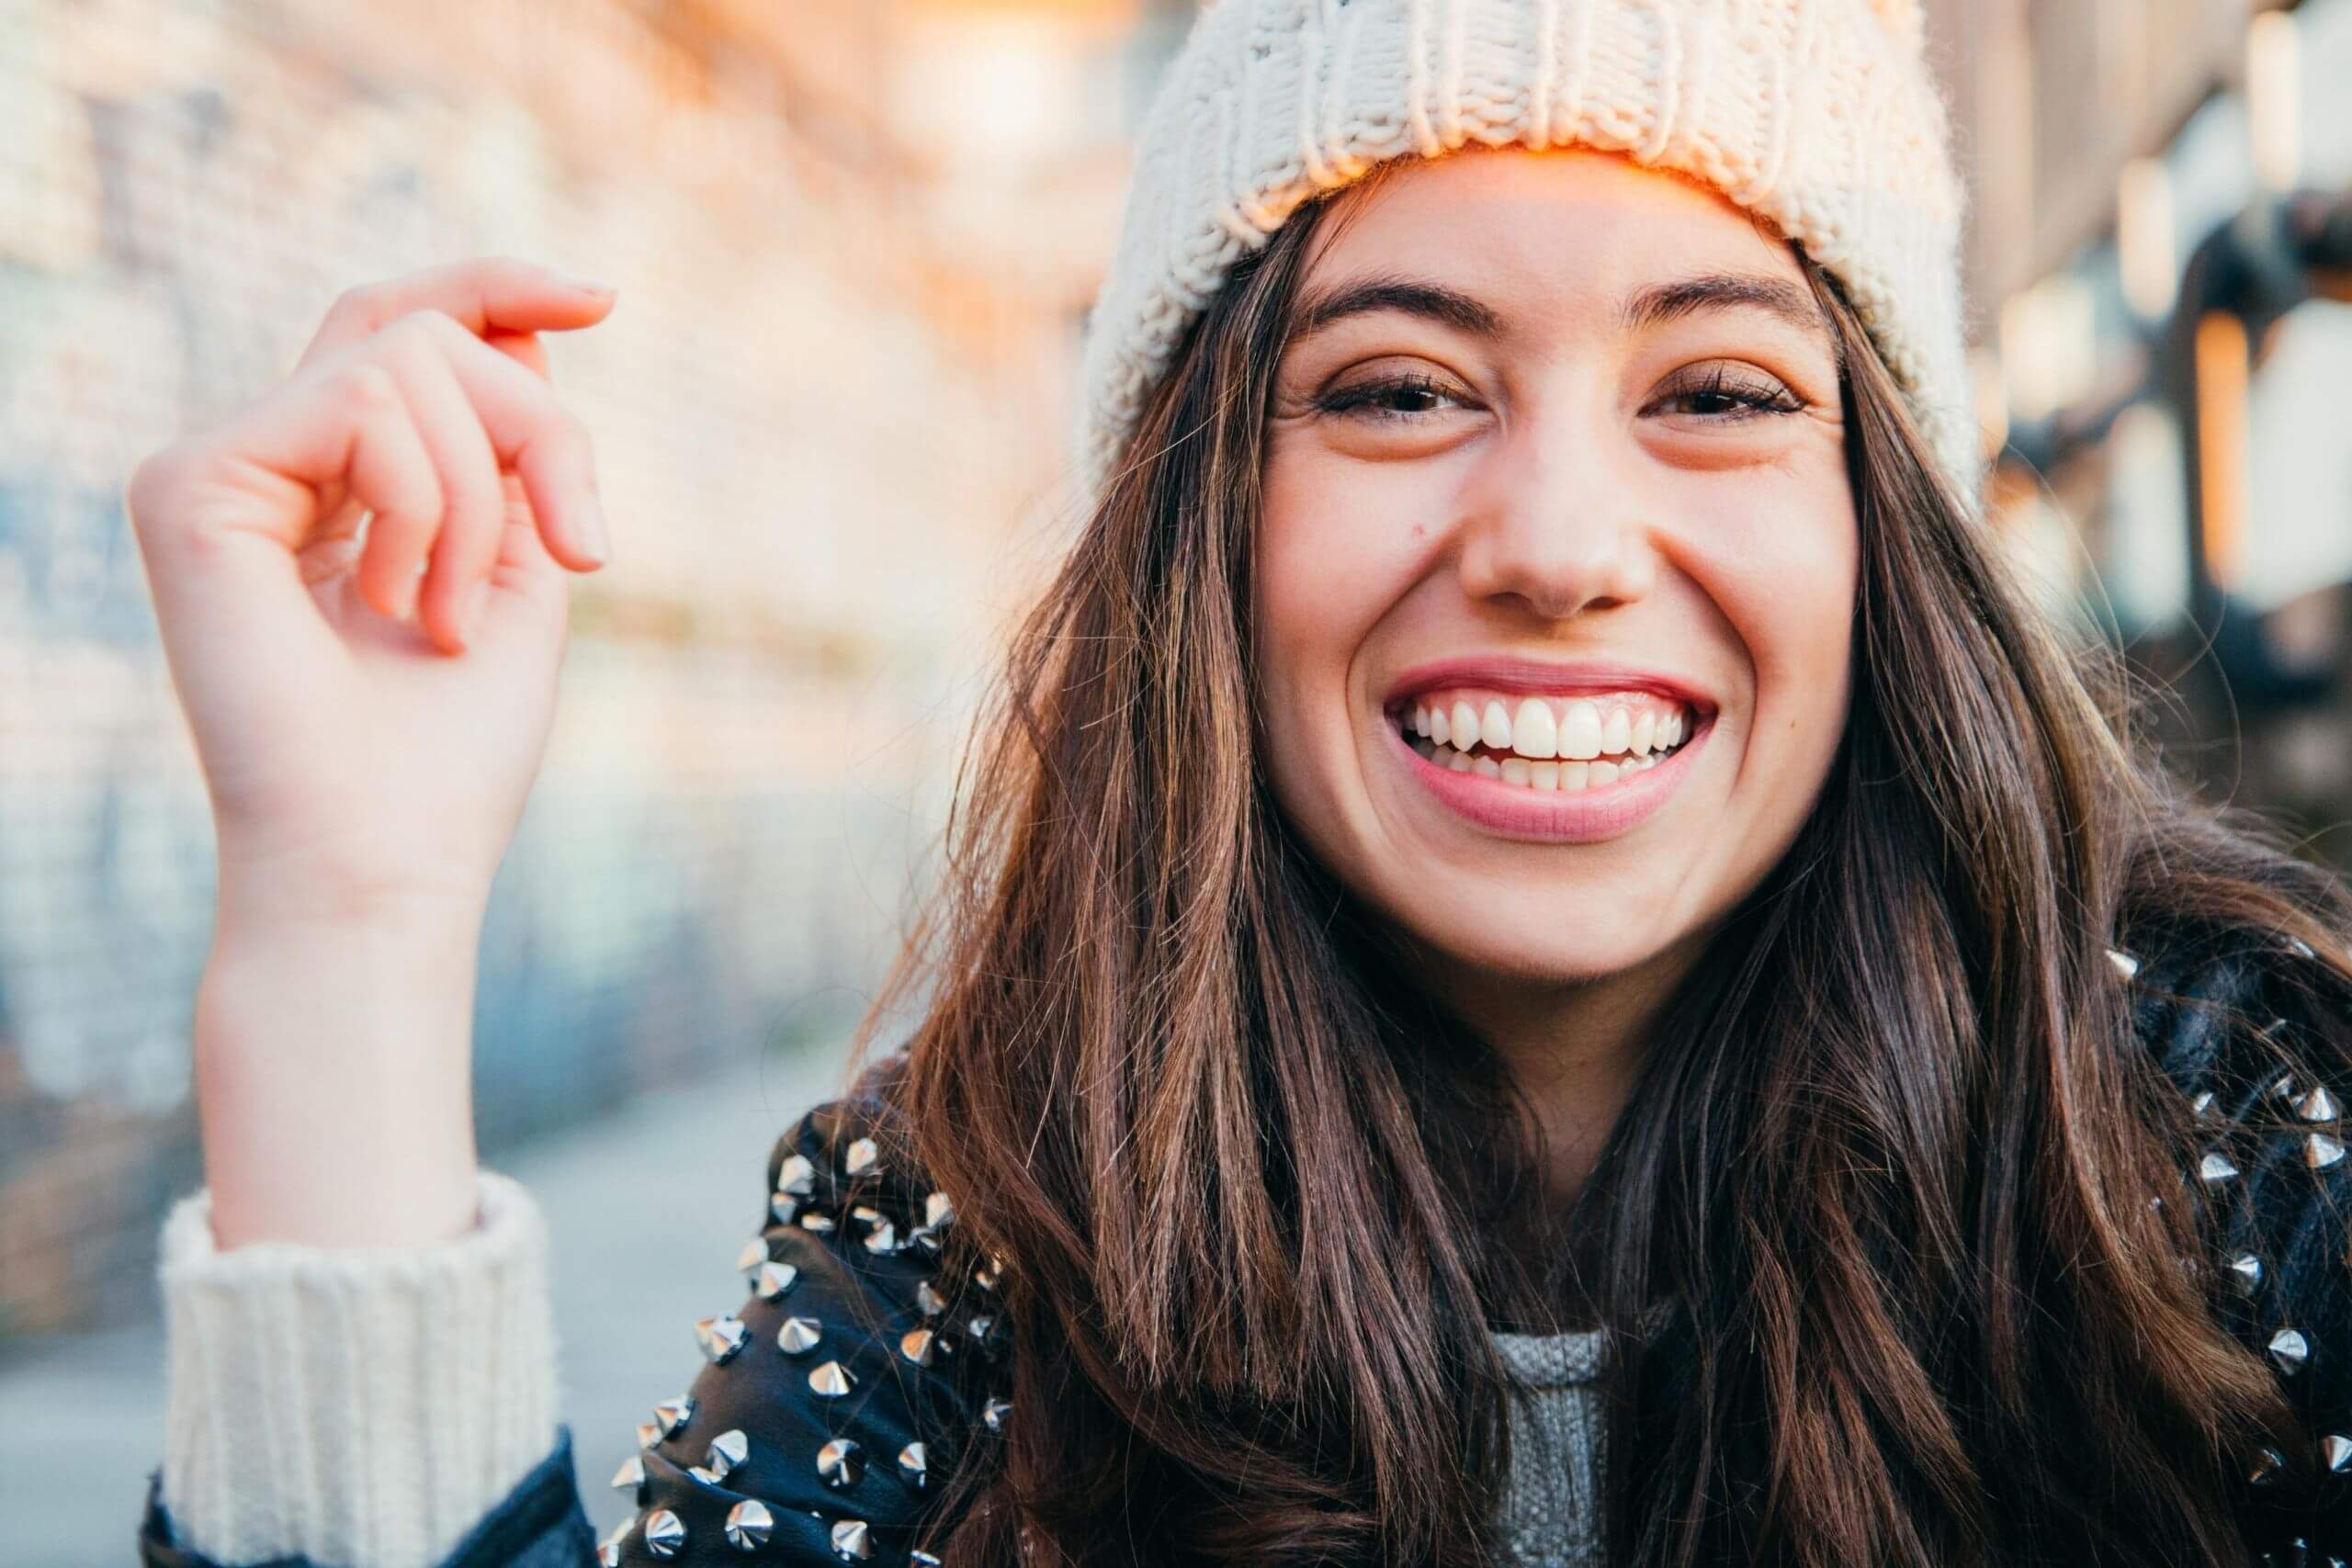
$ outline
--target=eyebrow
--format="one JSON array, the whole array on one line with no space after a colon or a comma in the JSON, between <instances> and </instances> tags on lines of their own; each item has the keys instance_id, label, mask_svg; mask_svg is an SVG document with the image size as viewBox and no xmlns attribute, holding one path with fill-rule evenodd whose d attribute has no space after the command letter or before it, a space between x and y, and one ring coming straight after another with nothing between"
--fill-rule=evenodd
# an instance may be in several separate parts
<instances>
[{"instance_id":1,"label":"eyebrow","mask_svg":"<svg viewBox=\"0 0 2352 1568\"><path fill-rule=\"evenodd\" d=\"M1622 329L1630 332L1661 325L1707 310L1745 308L1760 310L1809 334L1828 335L1827 322L1809 291L1780 278L1756 274L1710 273L1637 288L1621 303L1617 315ZM1505 326L1500 313L1476 298L1440 283L1385 273L1366 277L1311 296L1300 309L1292 338L1295 344L1349 317L1388 310L1428 320L1470 335L1490 339L1501 336Z\"/></svg>"}]
</instances>

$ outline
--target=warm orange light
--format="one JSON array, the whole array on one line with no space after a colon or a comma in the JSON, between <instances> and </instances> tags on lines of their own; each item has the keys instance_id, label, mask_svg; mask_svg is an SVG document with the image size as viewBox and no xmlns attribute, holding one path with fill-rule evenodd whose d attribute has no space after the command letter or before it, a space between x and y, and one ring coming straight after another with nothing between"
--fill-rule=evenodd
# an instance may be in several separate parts
<instances>
[{"instance_id":1,"label":"warm orange light","mask_svg":"<svg viewBox=\"0 0 2352 1568\"><path fill-rule=\"evenodd\" d=\"M2218 311L2206 314L2198 323L2194 343L2197 396L2196 427L2199 445L2204 566L2211 580L2222 589L2233 588L2242 573L2247 543L2249 500L2249 342L2245 323L2234 315Z\"/></svg>"}]
</instances>

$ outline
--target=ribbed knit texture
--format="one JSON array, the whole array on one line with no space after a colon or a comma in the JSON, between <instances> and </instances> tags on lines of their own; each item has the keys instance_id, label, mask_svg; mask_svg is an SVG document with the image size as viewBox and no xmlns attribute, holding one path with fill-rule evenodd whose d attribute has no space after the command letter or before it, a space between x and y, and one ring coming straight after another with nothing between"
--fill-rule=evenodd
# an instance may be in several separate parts
<instances>
[{"instance_id":1,"label":"ribbed knit texture","mask_svg":"<svg viewBox=\"0 0 2352 1568\"><path fill-rule=\"evenodd\" d=\"M1493 1335L1502 1360L1528 1393L1513 1405L1511 1472L1499 1515L1500 1540L1515 1568L1596 1568L1604 1562L1600 1507L1605 1430L1599 1396L1604 1337L1594 1332L1552 1336Z\"/></svg>"},{"instance_id":2,"label":"ribbed knit texture","mask_svg":"<svg viewBox=\"0 0 2352 1568\"><path fill-rule=\"evenodd\" d=\"M1108 483L1148 392L1191 324L1240 256L1257 250L1310 195L1346 185L1389 158L1434 156L1468 145L1585 146L1697 178L1771 223L1843 283L1962 499L1977 503L1982 464L1965 353L1959 254L1964 191L1949 154L1948 111L1925 61L1918 0L1219 0L1198 18L1147 114L1114 259L1088 324L1077 443L1094 494Z\"/></svg>"},{"instance_id":3,"label":"ribbed knit texture","mask_svg":"<svg viewBox=\"0 0 2352 1568\"><path fill-rule=\"evenodd\" d=\"M333 1249L265 1243L221 1252L214 1244L209 1189L180 1199L164 1223L160 1269L169 1356L163 1499L178 1543L225 1563L291 1555L369 1568L430 1568L551 1450L557 1437L556 1363L544 1218L529 1193L505 1175L481 1171L477 1228L447 1243L419 1247Z\"/></svg>"},{"instance_id":4,"label":"ribbed knit texture","mask_svg":"<svg viewBox=\"0 0 2352 1568\"><path fill-rule=\"evenodd\" d=\"M226 1563L294 1555L368 1568L430 1568L552 1450L558 1419L545 1222L527 1189L487 1169L481 1174L481 1225L469 1235L430 1248L354 1250L266 1245L222 1253L213 1246L208 1191L181 1199L165 1222L161 1275L166 1307L168 1411L162 1491L179 1544ZM1600 1335L1494 1336L1505 1363L1530 1392L1514 1407L1514 1464L1498 1520L1516 1568L1589 1568L1598 1562Z\"/></svg>"}]
</instances>

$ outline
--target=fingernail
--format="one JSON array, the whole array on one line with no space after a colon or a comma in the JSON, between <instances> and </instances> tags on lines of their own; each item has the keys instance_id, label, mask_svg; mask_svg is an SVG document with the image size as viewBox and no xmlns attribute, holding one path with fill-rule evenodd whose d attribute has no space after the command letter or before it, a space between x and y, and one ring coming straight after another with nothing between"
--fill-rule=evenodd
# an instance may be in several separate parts
<instances>
[{"instance_id":1,"label":"fingernail","mask_svg":"<svg viewBox=\"0 0 2352 1568\"><path fill-rule=\"evenodd\" d=\"M561 275L560 280L562 286L573 291L593 295L610 295L616 291L608 285L576 275Z\"/></svg>"},{"instance_id":2,"label":"fingernail","mask_svg":"<svg viewBox=\"0 0 2352 1568\"><path fill-rule=\"evenodd\" d=\"M469 592L459 617L459 628L462 638L469 646L472 643L479 629L492 585L486 579L474 584Z\"/></svg>"},{"instance_id":3,"label":"fingernail","mask_svg":"<svg viewBox=\"0 0 2352 1568\"><path fill-rule=\"evenodd\" d=\"M577 514L578 527L581 545L585 553L601 564L608 564L612 558L612 548L605 521L599 502L594 496L583 499Z\"/></svg>"}]
</instances>

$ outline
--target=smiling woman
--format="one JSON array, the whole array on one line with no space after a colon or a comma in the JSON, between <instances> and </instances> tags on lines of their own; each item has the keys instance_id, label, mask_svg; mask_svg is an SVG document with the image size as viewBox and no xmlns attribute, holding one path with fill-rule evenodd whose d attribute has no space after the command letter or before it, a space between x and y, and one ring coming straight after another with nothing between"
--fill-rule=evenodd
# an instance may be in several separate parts
<instances>
[{"instance_id":1,"label":"smiling woman","mask_svg":"<svg viewBox=\"0 0 2352 1568\"><path fill-rule=\"evenodd\" d=\"M2137 743L2111 656L2069 646L2014 585L1978 505L1956 296L1957 191L1913 6L1888 0L1226 0L1205 12L1146 130L1126 225L1087 349L1087 525L1018 638L963 779L944 890L875 1018L913 1002L913 1037L777 1142L740 1311L695 1325L708 1365L646 1426L616 1482L639 1504L604 1561L1591 1568L2316 1563L2352 1556L2352 1292L2341 1102L2352 1090L2352 902L2320 873L2177 792ZM200 1209L174 1221L175 1494L150 1511L149 1561L185 1568L167 1515L266 1555L311 1517L389 1541L387 1497L462 1523L486 1484L514 1490L451 1551L451 1568L577 1560L563 1448L517 1479L547 1424L527 1194L485 1178L480 1230L379 1274L297 1255L243 1272L211 1253ZM367 1388L426 1389L421 1278L466 1308L467 1365L517 1370L489 1418L447 1417L493 1463L439 1465L435 1402L290 1400L318 1436L291 1447L334 1500L283 1500L232 1439L277 1407L219 1372L286 1337ZM220 1144L266 1170L299 1126L291 1114Z\"/></svg>"}]
</instances>

